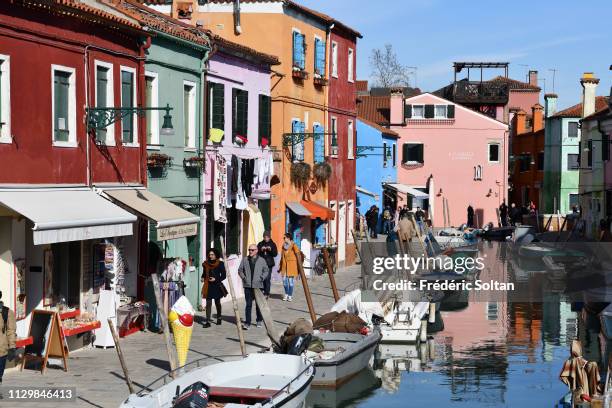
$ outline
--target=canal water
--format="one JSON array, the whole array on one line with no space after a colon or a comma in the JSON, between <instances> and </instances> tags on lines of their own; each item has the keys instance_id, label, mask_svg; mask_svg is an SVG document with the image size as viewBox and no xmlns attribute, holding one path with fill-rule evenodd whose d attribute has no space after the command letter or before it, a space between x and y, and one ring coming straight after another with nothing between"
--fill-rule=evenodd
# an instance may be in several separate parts
<instances>
[{"instance_id":1,"label":"canal water","mask_svg":"<svg viewBox=\"0 0 612 408\"><path fill-rule=\"evenodd\" d=\"M568 358L571 341L577 338L582 339L585 358L601 362L598 328L591 325L587 328L580 312L573 311L563 294L552 291L532 302L514 302L508 296L492 301L477 299L473 293L466 295L467 302L453 303L450 307L442 305L441 315L445 329L431 335L428 343L415 346L395 346L391 349L380 349L370 367L336 391L312 390L307 399L307 407L471 407L555 407L567 393L567 388L558 378L564 361ZM538 291L548 287L545 274L521 271L521 284ZM504 263L504 270L492 274L514 273L511 265Z\"/></svg>"}]
</instances>

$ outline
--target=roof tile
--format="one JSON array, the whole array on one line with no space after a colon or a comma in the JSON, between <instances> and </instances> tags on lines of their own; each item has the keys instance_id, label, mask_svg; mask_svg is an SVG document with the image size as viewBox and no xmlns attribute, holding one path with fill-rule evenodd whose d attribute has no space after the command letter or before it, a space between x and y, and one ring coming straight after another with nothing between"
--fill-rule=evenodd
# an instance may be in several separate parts
<instances>
[{"instance_id":1,"label":"roof tile","mask_svg":"<svg viewBox=\"0 0 612 408\"><path fill-rule=\"evenodd\" d=\"M552 117L573 117L580 118L582 115L582 103L577 104L570 107L560 111L553 115ZM597 96L595 106L595 113L605 110L608 106L608 97L604 96Z\"/></svg>"},{"instance_id":2,"label":"roof tile","mask_svg":"<svg viewBox=\"0 0 612 408\"><path fill-rule=\"evenodd\" d=\"M357 105L358 116L368 121L382 125L390 123L390 96L372 96L364 95L359 97L360 102Z\"/></svg>"}]
</instances>

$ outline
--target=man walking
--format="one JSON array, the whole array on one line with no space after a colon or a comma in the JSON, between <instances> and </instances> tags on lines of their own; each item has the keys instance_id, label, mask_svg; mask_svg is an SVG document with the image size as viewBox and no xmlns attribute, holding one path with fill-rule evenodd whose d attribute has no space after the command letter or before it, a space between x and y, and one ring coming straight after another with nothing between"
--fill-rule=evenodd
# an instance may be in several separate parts
<instances>
[{"instance_id":1,"label":"man walking","mask_svg":"<svg viewBox=\"0 0 612 408\"><path fill-rule=\"evenodd\" d=\"M422 210L421 207L417 207L417 209L414 216L420 234L423 234L424 230L424 222L425 214Z\"/></svg>"},{"instance_id":2,"label":"man walking","mask_svg":"<svg viewBox=\"0 0 612 408\"><path fill-rule=\"evenodd\" d=\"M265 231L263 234L263 240L257 245L258 251L259 256L263 257L268 267L269 271L268 275L264 282L264 295L268 298L270 294L271 284L271 276L273 268L275 265L275 258L278 254L277 246L271 238L271 235L269 231Z\"/></svg>"},{"instance_id":3,"label":"man walking","mask_svg":"<svg viewBox=\"0 0 612 408\"><path fill-rule=\"evenodd\" d=\"M243 326L243 330L248 330L251 324L252 304L255 299L254 288L263 289L265 281L269 274L269 269L263 257L258 256L258 250L256 245L250 244L248 250L248 256L243 258L238 269L238 273L242 281L245 294L245 322ZM263 318L260 310L256 303L256 321L257 327L262 327Z\"/></svg>"},{"instance_id":4,"label":"man walking","mask_svg":"<svg viewBox=\"0 0 612 408\"><path fill-rule=\"evenodd\" d=\"M505 199L503 199L502 203L499 207L499 213L501 221L501 226L504 227L508 225L508 207L505 201Z\"/></svg>"},{"instance_id":5,"label":"man walking","mask_svg":"<svg viewBox=\"0 0 612 408\"><path fill-rule=\"evenodd\" d=\"M387 235L393 230L392 225L393 217L391 208L388 205L384 208L383 213L383 233Z\"/></svg>"},{"instance_id":6,"label":"man walking","mask_svg":"<svg viewBox=\"0 0 612 408\"><path fill-rule=\"evenodd\" d=\"M0 290L0 311L1 309L0 318L0 384L1 386L4 371L7 359L11 360L15 358L16 338L16 326L14 313L9 308L5 306L1 300L2 298L2 293Z\"/></svg>"}]
</instances>

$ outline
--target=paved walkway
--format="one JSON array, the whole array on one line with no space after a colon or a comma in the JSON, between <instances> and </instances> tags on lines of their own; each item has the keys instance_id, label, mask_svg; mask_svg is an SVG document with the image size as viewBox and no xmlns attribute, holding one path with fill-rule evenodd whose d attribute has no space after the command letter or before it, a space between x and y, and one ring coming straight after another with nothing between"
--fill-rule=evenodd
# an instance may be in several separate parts
<instances>
[{"instance_id":1,"label":"paved walkway","mask_svg":"<svg viewBox=\"0 0 612 408\"><path fill-rule=\"evenodd\" d=\"M71 353L68 362L68 372L50 367L43 376L35 370L25 370L21 372L14 370L6 371L4 378L4 386L76 386L78 399L76 404L34 403L18 403L19 408L36 407L46 408L71 406L88 407L116 407L129 395L116 352L113 347L109 349L89 348ZM139 332L121 340L121 345L132 380L136 389L146 385L166 373L169 368L163 335L146 332ZM195 325L187 362L209 356L232 355L240 354L240 348L232 310L230 302L223 305L223 324L205 329L199 324ZM287 325L299 317L310 319L301 283L297 283L293 303L282 302L282 284L274 284L269 304L278 329L282 332ZM325 275L309 280L314 306L318 314L326 313L334 302L329 280ZM359 285L360 266L353 266L338 271L336 278L341 297L343 288L354 289ZM267 348L270 343L264 328L252 328L244 333L248 351L252 352ZM196 322L202 323L202 313L197 313ZM244 313L244 304L241 300L240 307L241 317ZM5 402L0 402L0 406L10 406Z\"/></svg>"}]
</instances>

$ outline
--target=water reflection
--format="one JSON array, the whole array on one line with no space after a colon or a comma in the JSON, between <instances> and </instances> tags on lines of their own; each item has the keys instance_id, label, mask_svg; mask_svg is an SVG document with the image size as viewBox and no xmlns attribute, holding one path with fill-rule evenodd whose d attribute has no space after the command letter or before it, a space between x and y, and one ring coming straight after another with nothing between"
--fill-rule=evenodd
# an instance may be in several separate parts
<instances>
[{"instance_id":1,"label":"water reflection","mask_svg":"<svg viewBox=\"0 0 612 408\"><path fill-rule=\"evenodd\" d=\"M507 247L496 243L479 243L481 253L499 260L480 272L478 278L483 280L514 281L521 294L520 299L514 299L512 292L502 292L494 299L486 299L476 292L457 293L439 307L444 326L428 343L417 346L405 346L381 347L373 364L373 370L369 370L335 393L328 391L323 397L320 391L312 391L308 399L308 406L402 407L406 406L451 407L539 407L554 406L568 391L558 378L563 363L569 355L570 341L577 338L582 341L585 359L597 361L602 366L612 348L599 334L600 328L598 317L572 309L571 299L565 294L565 287L558 284L554 274L542 268L542 264L533 260L519 264L506 258Z\"/></svg>"}]
</instances>

